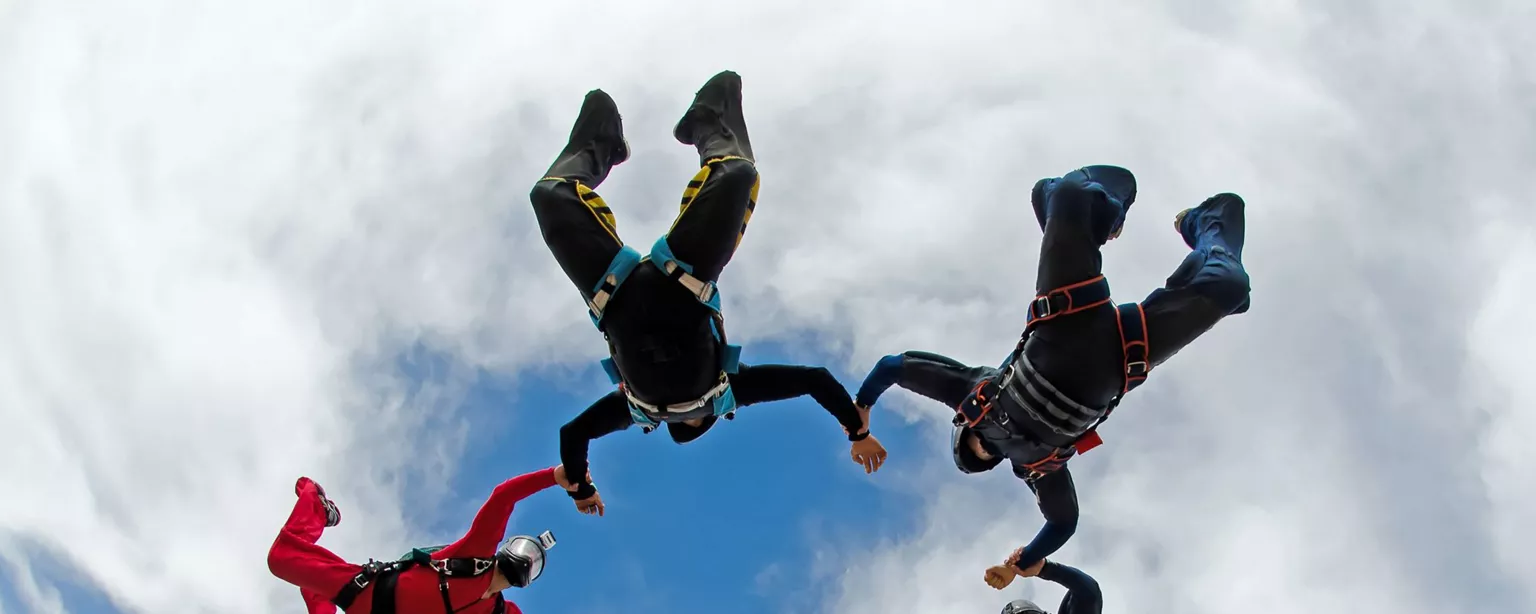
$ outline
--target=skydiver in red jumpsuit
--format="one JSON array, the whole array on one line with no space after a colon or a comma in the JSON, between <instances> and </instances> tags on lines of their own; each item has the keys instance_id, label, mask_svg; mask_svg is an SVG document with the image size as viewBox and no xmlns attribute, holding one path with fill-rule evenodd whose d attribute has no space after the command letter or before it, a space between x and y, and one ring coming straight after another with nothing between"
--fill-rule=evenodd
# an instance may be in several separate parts
<instances>
[{"instance_id":1,"label":"skydiver in red jumpsuit","mask_svg":"<svg viewBox=\"0 0 1536 614\"><path fill-rule=\"evenodd\" d=\"M339 609L356 614L434 613L463 614L522 614L515 604L504 599L500 591L512 587L525 588L542 573L546 551L555 541L548 531L536 538L520 535L501 542L515 504L534 493L558 485L568 490L574 488L561 465L514 477L497 486L476 515L468 532L456 542L439 548L416 549L398 561L371 561L365 566L348 562L317 543L324 528L339 525L341 514L319 484L302 476L295 485L298 502L268 553L269 568L275 576L299 588L310 614L333 614Z\"/></svg>"}]
</instances>

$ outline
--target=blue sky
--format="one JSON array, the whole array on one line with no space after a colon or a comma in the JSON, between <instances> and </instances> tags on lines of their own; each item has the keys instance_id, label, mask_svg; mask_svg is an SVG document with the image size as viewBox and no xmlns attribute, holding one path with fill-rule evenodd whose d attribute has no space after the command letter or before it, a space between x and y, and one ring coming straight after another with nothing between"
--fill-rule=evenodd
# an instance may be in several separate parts
<instances>
[{"instance_id":1,"label":"blue sky","mask_svg":"<svg viewBox=\"0 0 1536 614\"><path fill-rule=\"evenodd\" d=\"M801 592L823 591L805 564L821 536L832 535L844 541L863 541L913 523L917 500L910 496L883 490L847 459L848 444L835 420L810 398L745 407L734 421L721 423L704 438L680 447L660 432L644 435L636 428L606 437L593 444L592 469L610 508L603 518L579 515L565 495L553 489L528 500L514 514L514 530L531 534L548 527L561 540L550 568L536 589L508 593L531 611L552 611L571 606L584 611L617 608L640 595L679 612L711 612L726 608L742 612L778 612L806 597ZM457 496L429 526L443 529L473 514L477 493L498 482L506 472L546 466L559 455L555 430L611 387L595 364L574 382L532 377L515 386L493 379L475 387L466 419L477 420L484 432L473 437L453 486ZM894 422L878 434L893 453L893 463L873 478L886 479L912 464L921 442L912 430ZM746 349L744 362L796 362L770 346ZM522 409L517 429L496 428L497 414L513 407ZM783 571L760 584L758 573L776 563ZM838 374L855 387L862 375ZM576 603L564 603L565 595L578 595Z\"/></svg>"}]
</instances>

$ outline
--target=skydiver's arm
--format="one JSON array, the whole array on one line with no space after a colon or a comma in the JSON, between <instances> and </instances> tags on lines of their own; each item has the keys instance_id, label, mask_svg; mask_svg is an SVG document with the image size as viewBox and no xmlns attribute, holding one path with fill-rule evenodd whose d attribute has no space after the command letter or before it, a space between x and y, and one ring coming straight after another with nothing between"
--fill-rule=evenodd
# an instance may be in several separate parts
<instances>
[{"instance_id":1,"label":"skydiver's arm","mask_svg":"<svg viewBox=\"0 0 1536 614\"><path fill-rule=\"evenodd\" d=\"M589 467L588 462L589 443L594 440L629 427L632 423L626 400L620 391L616 390L601 398L569 422L560 428L560 457L569 480L580 487L573 495L579 498L590 497L596 490L587 477Z\"/></svg>"},{"instance_id":2,"label":"skydiver's arm","mask_svg":"<svg viewBox=\"0 0 1536 614\"><path fill-rule=\"evenodd\" d=\"M850 433L856 433L863 429L862 421L846 388L824 367L789 365L741 365L737 373L730 378L737 403L742 406L788 399L809 395L839 422Z\"/></svg>"},{"instance_id":3,"label":"skydiver's arm","mask_svg":"<svg viewBox=\"0 0 1536 614\"><path fill-rule=\"evenodd\" d=\"M1035 537L1023 550L1015 565L1021 571L1054 553L1072 537L1077 527L1079 513L1074 484L1068 468L1064 467L1037 480L1030 487L1034 492L1045 522Z\"/></svg>"},{"instance_id":4,"label":"skydiver's arm","mask_svg":"<svg viewBox=\"0 0 1536 614\"><path fill-rule=\"evenodd\" d=\"M1102 610L1102 592L1097 582L1089 575L1075 568L1050 561L1046 561L1037 577L1059 584L1067 589L1067 593L1064 597L1057 614L1100 614Z\"/></svg>"},{"instance_id":5,"label":"skydiver's arm","mask_svg":"<svg viewBox=\"0 0 1536 614\"><path fill-rule=\"evenodd\" d=\"M909 351L896 355L889 355L879 360L863 382L856 397L857 403L864 408L872 407L878 399L890 386L895 385L952 407L960 405L971 390L972 382L976 380L981 369L970 367L946 356L920 351Z\"/></svg>"},{"instance_id":6,"label":"skydiver's arm","mask_svg":"<svg viewBox=\"0 0 1536 614\"><path fill-rule=\"evenodd\" d=\"M494 555L505 532L507 523L516 503L536 492L556 485L553 466L512 478L498 485L476 515L468 532L460 540L433 554L438 559L460 557L489 557Z\"/></svg>"}]
</instances>

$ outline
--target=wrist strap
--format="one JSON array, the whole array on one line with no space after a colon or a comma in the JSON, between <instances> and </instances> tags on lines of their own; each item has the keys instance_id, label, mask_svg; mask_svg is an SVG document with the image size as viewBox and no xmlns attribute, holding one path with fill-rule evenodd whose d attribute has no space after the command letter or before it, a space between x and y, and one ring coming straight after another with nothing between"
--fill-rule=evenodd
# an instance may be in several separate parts
<instances>
[{"instance_id":1,"label":"wrist strap","mask_svg":"<svg viewBox=\"0 0 1536 614\"><path fill-rule=\"evenodd\" d=\"M851 442L857 442L862 441L870 436L871 432L867 430L860 434L857 433L848 435L848 440Z\"/></svg>"},{"instance_id":2,"label":"wrist strap","mask_svg":"<svg viewBox=\"0 0 1536 614\"><path fill-rule=\"evenodd\" d=\"M577 490L573 491L567 491L569 496L575 500L582 500L590 498L597 493L595 485L589 482L584 482L579 484Z\"/></svg>"}]
</instances>

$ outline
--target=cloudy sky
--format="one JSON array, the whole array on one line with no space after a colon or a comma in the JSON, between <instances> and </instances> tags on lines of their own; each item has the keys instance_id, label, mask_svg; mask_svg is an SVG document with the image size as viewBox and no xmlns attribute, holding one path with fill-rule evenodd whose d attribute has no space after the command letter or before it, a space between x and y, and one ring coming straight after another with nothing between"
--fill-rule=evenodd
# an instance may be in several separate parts
<instances>
[{"instance_id":1,"label":"cloudy sky","mask_svg":"<svg viewBox=\"0 0 1536 614\"><path fill-rule=\"evenodd\" d=\"M267 573L264 554L291 507L294 477L316 477L343 507L345 521L321 542L353 560L455 539L496 482L556 462L555 429L608 387L596 365L604 346L537 234L526 193L561 146L585 91L601 86L619 101L635 156L602 187L628 241L645 246L668 226L696 159L669 131L699 84L721 68L740 71L763 182L759 210L723 284L733 337L747 345L746 360L824 363L852 388L880 355L916 348L995 365L1016 340L1032 284L1039 235L1026 200L1031 183L1091 163L1121 164L1138 173L1140 198L1105 261L1119 300L1137 300L1162 283L1186 250L1168 224L1174 212L1224 190L1246 197L1253 311L1225 322L1154 374L1105 430L1107 445L1074 462L1084 516L1078 535L1055 558L1097 576L1111 613L1536 613L1536 417L1528 307L1536 277L1536 212L1527 201L1536 159L1536 37L1536 7L1520 0L1369 0L974 2L494 2L478 0L255 2L12 0L0 6L0 613L302 613L297 591ZM597 443L593 469L609 503L607 518L580 517L560 492L539 493L517 509L514 530L554 529L561 542L537 587L508 593L529 612L991 613L1020 595L1055 606L1060 589L1027 579L1000 593L981 583L982 570L1030 538L1041 522L1028 491L1009 475L961 476L947 463L945 408L893 391L875 412L892 464L873 477L851 465L837 425L809 400L756 407L687 448L631 430ZM679 504L710 510L678 520Z\"/></svg>"}]
</instances>

